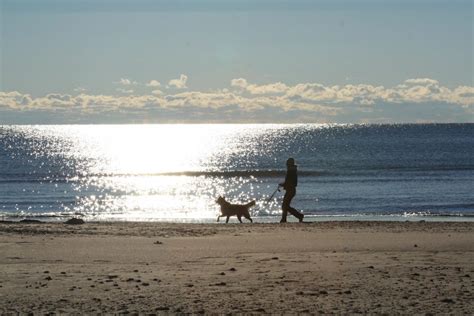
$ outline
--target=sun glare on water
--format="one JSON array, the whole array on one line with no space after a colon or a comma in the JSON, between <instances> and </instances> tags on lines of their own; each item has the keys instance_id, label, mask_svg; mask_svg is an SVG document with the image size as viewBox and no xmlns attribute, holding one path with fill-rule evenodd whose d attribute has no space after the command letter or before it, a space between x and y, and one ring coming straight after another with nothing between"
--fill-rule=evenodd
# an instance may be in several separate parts
<instances>
[{"instance_id":1,"label":"sun glare on water","mask_svg":"<svg viewBox=\"0 0 474 316\"><path fill-rule=\"evenodd\" d=\"M259 183L254 177L239 177L207 176L205 172L223 172L244 167L253 169L252 162L246 160L251 152L269 150L264 146L258 146L258 141L262 142L268 133L252 125L129 125L123 126L98 125L92 126L49 126L37 127L38 134L49 139L55 139L55 150L51 151L64 157L73 172L70 177L76 192L76 201L75 206L65 211L77 212L96 219L155 220L183 220L216 217L218 209L215 200L218 195L227 194L242 201L248 200L258 193L256 189Z\"/></svg>"}]
</instances>

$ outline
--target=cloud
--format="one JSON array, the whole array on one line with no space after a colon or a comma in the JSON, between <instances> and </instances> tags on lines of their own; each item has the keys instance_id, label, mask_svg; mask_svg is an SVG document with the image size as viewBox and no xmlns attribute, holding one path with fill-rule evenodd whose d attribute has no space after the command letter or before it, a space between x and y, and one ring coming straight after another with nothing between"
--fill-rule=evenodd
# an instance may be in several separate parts
<instances>
[{"instance_id":1,"label":"cloud","mask_svg":"<svg viewBox=\"0 0 474 316\"><path fill-rule=\"evenodd\" d=\"M241 108L245 107L246 100L232 93L227 92L207 92L192 91L188 92L184 92L172 95L168 95L164 97L165 101L165 106L170 107L180 107L187 106L203 108L220 108L228 106L236 106Z\"/></svg>"},{"instance_id":2,"label":"cloud","mask_svg":"<svg viewBox=\"0 0 474 316\"><path fill-rule=\"evenodd\" d=\"M435 80L427 78L417 78L415 79L408 79L404 82L407 84L422 85L437 85L440 83L436 80Z\"/></svg>"},{"instance_id":3,"label":"cloud","mask_svg":"<svg viewBox=\"0 0 474 316\"><path fill-rule=\"evenodd\" d=\"M46 95L46 98L50 100L55 100L63 102L68 102L73 98L70 95L56 94L53 93L51 94Z\"/></svg>"},{"instance_id":4,"label":"cloud","mask_svg":"<svg viewBox=\"0 0 474 316\"><path fill-rule=\"evenodd\" d=\"M129 79L121 78L119 82L120 84L125 85L131 85L132 83Z\"/></svg>"},{"instance_id":5,"label":"cloud","mask_svg":"<svg viewBox=\"0 0 474 316\"><path fill-rule=\"evenodd\" d=\"M88 90L82 87L77 87L74 89L72 89L76 92L82 93L87 91Z\"/></svg>"},{"instance_id":6,"label":"cloud","mask_svg":"<svg viewBox=\"0 0 474 316\"><path fill-rule=\"evenodd\" d=\"M137 85L138 83L137 81L133 81L129 79L125 78L121 78L117 83L124 86Z\"/></svg>"},{"instance_id":7,"label":"cloud","mask_svg":"<svg viewBox=\"0 0 474 316\"><path fill-rule=\"evenodd\" d=\"M0 92L0 111L12 111L18 113L33 111L88 113L112 113L121 108L125 113L142 113L144 117L153 117L157 111L165 111L171 121L206 120L206 113L216 113L215 122L222 116L224 122L231 121L232 115L239 118L248 116L254 120L265 112L267 121L271 121L272 113L278 113L277 121L281 122L287 120L359 122L396 119L402 117L406 120L421 121L435 120L439 117L446 120L473 121L472 116L474 112L474 87L470 86L447 87L435 80L427 78L409 79L393 87L364 84L329 85L317 83L300 83L290 86L280 82L257 85L242 78L230 80L230 89L225 88L211 91L179 91L155 89L144 95L136 95L132 89L118 87L119 95L95 95L83 93L73 96L68 94L52 93L37 98L17 91ZM172 84L177 88L186 86L187 77L183 75Z\"/></svg>"},{"instance_id":8,"label":"cloud","mask_svg":"<svg viewBox=\"0 0 474 316\"><path fill-rule=\"evenodd\" d=\"M460 86L456 88L455 88L453 92L453 100L454 100L466 107L472 106L472 107L474 111L474 87L466 86Z\"/></svg>"},{"instance_id":9,"label":"cloud","mask_svg":"<svg viewBox=\"0 0 474 316\"><path fill-rule=\"evenodd\" d=\"M287 91L288 87L284 84L280 82L270 84L262 85L249 85L246 87L247 91L251 93L252 94L268 94L283 93Z\"/></svg>"},{"instance_id":10,"label":"cloud","mask_svg":"<svg viewBox=\"0 0 474 316\"><path fill-rule=\"evenodd\" d=\"M172 87L179 89L183 89L187 88L186 83L188 78L186 75L182 74L181 74L179 79L173 79L168 82L168 84L171 88Z\"/></svg>"},{"instance_id":11,"label":"cloud","mask_svg":"<svg viewBox=\"0 0 474 316\"><path fill-rule=\"evenodd\" d=\"M239 79L232 79L231 82L231 86L233 87L246 88L248 85L247 80L242 78L237 78Z\"/></svg>"},{"instance_id":12,"label":"cloud","mask_svg":"<svg viewBox=\"0 0 474 316\"><path fill-rule=\"evenodd\" d=\"M0 108L2 107L11 109L15 110L16 109L21 109L26 107L30 105L32 101L32 99L30 95L26 94L24 95L17 91L5 92L1 92L0 90Z\"/></svg>"},{"instance_id":13,"label":"cloud","mask_svg":"<svg viewBox=\"0 0 474 316\"><path fill-rule=\"evenodd\" d=\"M288 86L280 82L268 84L263 85L249 84L246 79L243 78L231 79L231 86L255 95L274 94L283 93L288 90Z\"/></svg>"},{"instance_id":14,"label":"cloud","mask_svg":"<svg viewBox=\"0 0 474 316\"><path fill-rule=\"evenodd\" d=\"M151 80L150 82L146 84L146 86L151 87L160 87L161 85L161 83L159 81L155 80Z\"/></svg>"}]
</instances>

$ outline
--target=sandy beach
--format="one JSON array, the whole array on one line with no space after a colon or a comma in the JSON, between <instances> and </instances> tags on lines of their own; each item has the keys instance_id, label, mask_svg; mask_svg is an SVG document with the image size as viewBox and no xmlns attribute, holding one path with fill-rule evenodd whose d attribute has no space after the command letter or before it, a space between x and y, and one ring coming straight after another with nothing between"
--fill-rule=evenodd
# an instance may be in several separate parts
<instances>
[{"instance_id":1,"label":"sandy beach","mask_svg":"<svg viewBox=\"0 0 474 316\"><path fill-rule=\"evenodd\" d=\"M474 314L474 223L408 222L342 222L271 224L187 224L149 223L89 223L73 226L60 223L39 223L33 224L2 222L0 226L0 313L100 313L210 313L316 313L438 314Z\"/></svg>"}]
</instances>

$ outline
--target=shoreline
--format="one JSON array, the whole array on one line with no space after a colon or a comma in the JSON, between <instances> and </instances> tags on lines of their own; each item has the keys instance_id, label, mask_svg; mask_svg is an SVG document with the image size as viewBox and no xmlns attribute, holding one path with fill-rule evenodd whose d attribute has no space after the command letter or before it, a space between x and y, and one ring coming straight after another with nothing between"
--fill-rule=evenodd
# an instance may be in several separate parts
<instances>
[{"instance_id":1,"label":"shoreline","mask_svg":"<svg viewBox=\"0 0 474 316\"><path fill-rule=\"evenodd\" d=\"M466 221L445 222L440 221L316 221L299 223L293 220L283 224L276 222L248 222L240 223L235 221L227 223L219 222L209 223L205 222L197 223L161 222L119 221L87 221L82 224L68 224L64 222L54 222L30 220L20 221L8 221L2 220L0 224L0 236L11 233L32 235L53 234L97 235L110 236L134 236L151 237L155 236L172 237L199 237L214 234L251 233L263 233L274 230L281 231L295 230L313 232L336 230L358 231L387 232L393 232L400 233L404 232L433 231L437 233L446 232L474 232L474 222Z\"/></svg>"},{"instance_id":2,"label":"shoreline","mask_svg":"<svg viewBox=\"0 0 474 316\"><path fill-rule=\"evenodd\" d=\"M474 222L354 222L336 221L304 223L204 224L124 222L87 222L82 225L68 225L61 223L36 223L0 222L0 297L3 302L0 313L133 313L251 313L333 313L420 314L473 313L474 306Z\"/></svg>"},{"instance_id":3,"label":"shoreline","mask_svg":"<svg viewBox=\"0 0 474 316\"><path fill-rule=\"evenodd\" d=\"M310 215L306 214L304 219L305 223L326 222L421 222L470 222L474 223L474 214L446 214L424 215L347 215ZM4 215L0 216L0 223L19 222L61 223L63 223L69 219L74 218L82 219L86 222L91 223L166 223L191 224L220 224L215 217L191 219L185 218L148 218L144 219L136 218L129 218L125 219L119 218L91 218L80 214L78 215L58 215L46 216ZM280 216L252 216L253 223L260 224L279 223ZM296 223L299 221L292 216L288 216L288 222ZM239 223L236 217L232 216L229 223L234 224ZM251 223L244 219L243 219L244 223Z\"/></svg>"}]
</instances>

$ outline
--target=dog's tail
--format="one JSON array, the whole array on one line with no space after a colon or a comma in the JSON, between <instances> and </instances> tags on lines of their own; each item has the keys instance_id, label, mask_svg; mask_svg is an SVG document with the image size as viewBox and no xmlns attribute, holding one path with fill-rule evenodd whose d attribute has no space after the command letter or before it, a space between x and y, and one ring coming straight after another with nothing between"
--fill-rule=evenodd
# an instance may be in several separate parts
<instances>
[{"instance_id":1,"label":"dog's tail","mask_svg":"<svg viewBox=\"0 0 474 316\"><path fill-rule=\"evenodd\" d=\"M245 204L246 207L250 207L255 205L256 203L255 199L254 201L248 202L250 203Z\"/></svg>"}]
</instances>

